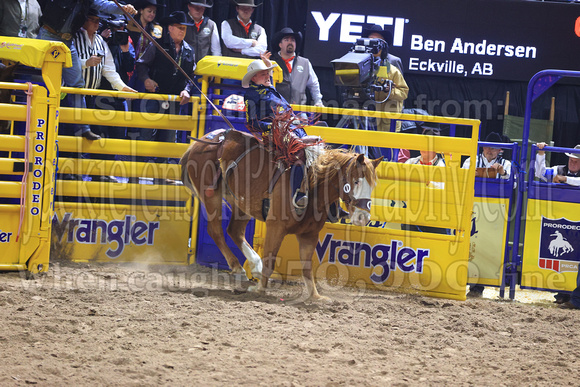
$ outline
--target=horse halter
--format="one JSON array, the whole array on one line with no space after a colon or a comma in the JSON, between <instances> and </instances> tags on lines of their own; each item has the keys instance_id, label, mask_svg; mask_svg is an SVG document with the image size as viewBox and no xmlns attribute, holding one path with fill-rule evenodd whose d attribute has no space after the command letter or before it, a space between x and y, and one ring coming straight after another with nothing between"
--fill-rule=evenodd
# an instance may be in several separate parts
<instances>
[{"instance_id":1,"label":"horse halter","mask_svg":"<svg viewBox=\"0 0 580 387\"><path fill-rule=\"evenodd\" d=\"M353 206L360 209L364 211L370 212L372 200L369 198L362 198L358 199L354 196L353 192L353 188L350 183L350 166L355 159L356 158L352 158L346 165L346 174L341 177L339 185L339 191L339 195L348 207L352 203ZM345 199L341 193L345 195ZM342 186L342 191L340 188Z\"/></svg>"}]
</instances>

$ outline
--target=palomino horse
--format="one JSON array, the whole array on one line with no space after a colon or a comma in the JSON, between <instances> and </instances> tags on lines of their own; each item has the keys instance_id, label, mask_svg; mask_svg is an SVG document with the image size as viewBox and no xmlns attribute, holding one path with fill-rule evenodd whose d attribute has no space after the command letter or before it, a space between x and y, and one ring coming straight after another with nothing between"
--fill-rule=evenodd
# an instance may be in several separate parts
<instances>
[{"instance_id":1,"label":"palomino horse","mask_svg":"<svg viewBox=\"0 0 580 387\"><path fill-rule=\"evenodd\" d=\"M276 257L284 237L288 234L295 234L298 240L302 272L309 298L316 300L323 298L318 293L312 273L312 256L331 204L340 198L346 203L354 225L364 226L370 219L371 193L377 182L375 169L382 159L370 160L359 154L348 153L340 150L325 150L309 169L309 205L299 217L291 203L289 172L277 173L278 165L274 160L275 156L263 147L261 142L249 134L233 130L217 130L207 134L198 141L193 143L181 158L182 180L185 186L195 193L205 205L208 216L208 232L223 254L234 274L244 272L242 266L226 244L221 223L222 199L226 200L233 209L227 232L249 262L252 276L260 278L260 282L253 290L264 291L275 266ZM263 261L249 245L244 235L250 217L266 221Z\"/></svg>"}]
</instances>

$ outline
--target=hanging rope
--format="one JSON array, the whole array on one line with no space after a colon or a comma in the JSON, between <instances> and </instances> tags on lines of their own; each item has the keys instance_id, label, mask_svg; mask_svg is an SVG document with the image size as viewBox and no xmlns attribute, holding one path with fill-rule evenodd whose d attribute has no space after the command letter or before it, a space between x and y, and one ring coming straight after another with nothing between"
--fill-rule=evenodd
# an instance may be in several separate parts
<instances>
[{"instance_id":1,"label":"hanging rope","mask_svg":"<svg viewBox=\"0 0 580 387\"><path fill-rule=\"evenodd\" d=\"M31 113L32 101L32 88L33 86L31 82L27 82L28 86L28 91L25 92L27 96L27 112L26 119L25 138L24 161L24 168L21 187L20 198L20 216L18 230L16 238L16 242L18 242L20 236L25 214L26 206L26 201L27 183L29 171L29 152L30 130Z\"/></svg>"},{"instance_id":2,"label":"hanging rope","mask_svg":"<svg viewBox=\"0 0 580 387\"><path fill-rule=\"evenodd\" d=\"M231 129L235 129L231 123L213 103L201 90L197 85L191 78L171 56L136 20L126 11L122 7L117 0L113 0L126 17L135 25L146 38L154 44L158 51L165 55L167 59L169 59L175 67L178 70L192 83L199 92L207 101L210 105L219 115L227 124Z\"/></svg>"}]
</instances>

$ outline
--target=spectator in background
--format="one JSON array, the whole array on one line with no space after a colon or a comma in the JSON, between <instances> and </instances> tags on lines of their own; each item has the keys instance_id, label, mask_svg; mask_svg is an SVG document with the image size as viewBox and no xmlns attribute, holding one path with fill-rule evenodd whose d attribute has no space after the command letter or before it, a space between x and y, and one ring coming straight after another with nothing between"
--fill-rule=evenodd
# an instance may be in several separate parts
<instances>
[{"instance_id":1,"label":"spectator in background","mask_svg":"<svg viewBox=\"0 0 580 387\"><path fill-rule=\"evenodd\" d=\"M104 76L115 90L130 92L136 92L132 88L128 87L123 81L117 72L112 54L103 37L97 33L99 28L100 20L107 17L100 15L96 9L92 8L88 12L88 17L82 28L76 33L73 42L77 48L82 69L83 78L85 82L84 88L91 89L99 89ZM102 137L115 138L124 138L124 132L119 134L120 128L97 125L93 126L94 132ZM88 108L101 108L102 105L101 96L90 95L86 97L86 104ZM109 176L101 176L100 181L116 182L116 178ZM108 155L100 155L99 158L106 159L112 159L115 157Z\"/></svg>"},{"instance_id":2,"label":"spectator in background","mask_svg":"<svg viewBox=\"0 0 580 387\"><path fill-rule=\"evenodd\" d=\"M432 149L425 150L420 150L420 155L416 157L407 159L404 164L415 164L440 167L445 167L445 161L443 155ZM419 226L415 225L401 224L401 230L427 232L441 234L449 234L449 230L444 228L429 226ZM445 183L441 182L427 181L426 183L427 187L434 189L439 189L443 190L445 187ZM423 131L423 135L440 136L440 130L432 128L428 128ZM393 201L392 206L397 207L401 205ZM404 201L401 206L406 209L406 204Z\"/></svg>"},{"instance_id":3,"label":"spectator in background","mask_svg":"<svg viewBox=\"0 0 580 387\"><path fill-rule=\"evenodd\" d=\"M158 6L164 6L160 4L157 4L157 0L139 0L135 2L135 7L138 12L134 19L148 33L157 39L161 38L163 30L160 25L154 22L156 15ZM139 59L149 45L149 41L137 26L130 22L127 27L135 50L135 58Z\"/></svg>"},{"instance_id":4,"label":"spectator in background","mask_svg":"<svg viewBox=\"0 0 580 387\"><path fill-rule=\"evenodd\" d=\"M98 13L97 9L91 8L86 21L81 29L75 35L73 42L77 48L81 65L84 82L84 88L95 89L101 88L100 87L103 76L110 82L114 89L130 92L135 91L125 84L116 70L112 54L107 44L102 36L97 33L101 18L107 18Z\"/></svg>"},{"instance_id":5,"label":"spectator in background","mask_svg":"<svg viewBox=\"0 0 580 387\"><path fill-rule=\"evenodd\" d=\"M549 168L546 167L545 158L545 151L541 150L548 144L542 142L536 144L539 150L536 158L535 167L535 176L544 181L559 183L564 183L575 186L580 186L580 154L576 153L565 153L568 157L568 165L560 165ZM580 145L576 145L573 149L580 149ZM551 176L551 180L550 180L545 176ZM546 171L551 171L551 173L546 173Z\"/></svg>"},{"instance_id":6,"label":"spectator in background","mask_svg":"<svg viewBox=\"0 0 580 387\"><path fill-rule=\"evenodd\" d=\"M497 173L496 178L509 179L511 174L511 162L505 159L501 156L502 150L501 148L484 146L481 153L477 156L475 168L490 168L496 170ZM486 136L485 142L503 143L506 142L502 136L494 132L492 132ZM471 159L467 158L461 168L469 169L471 165Z\"/></svg>"},{"instance_id":7,"label":"spectator in background","mask_svg":"<svg viewBox=\"0 0 580 387\"><path fill-rule=\"evenodd\" d=\"M126 26L126 21L124 17L106 20L101 35L105 40L111 52L116 71L124 83L128 84L135 67L135 55ZM123 98L119 98L102 96L98 96L96 100L96 106L105 109L111 109L119 111L128 111L128 101ZM127 127L111 127L107 129L111 138L125 138ZM102 80L100 88L108 90L114 90L114 87L106 77Z\"/></svg>"},{"instance_id":8,"label":"spectator in background","mask_svg":"<svg viewBox=\"0 0 580 387\"><path fill-rule=\"evenodd\" d=\"M0 36L7 36L27 38L36 38L40 27L39 22L42 12L39 4L37 0L3 0L0 4Z\"/></svg>"},{"instance_id":9,"label":"spectator in background","mask_svg":"<svg viewBox=\"0 0 580 387\"><path fill-rule=\"evenodd\" d=\"M558 183L563 183L574 186L580 186L580 153L565 153L568 157L568 165L559 165L549 168L546 167L545 160L545 154L544 147L548 145L542 142L536 144L539 150L536 158L535 167L535 176L543 181ZM563 293L557 293L555 296L555 303L560 304L562 308L569 309L580 309L580 270L577 276L577 286L571 294ZM574 149L580 150L580 144L574 147Z\"/></svg>"},{"instance_id":10,"label":"spectator in background","mask_svg":"<svg viewBox=\"0 0 580 387\"><path fill-rule=\"evenodd\" d=\"M220 56L222 55L219 35L216 23L212 20L204 16L205 9L213 7L213 3L208 3L209 0L199 0L188 2L188 8L187 21L193 25L187 28L185 40L193 49L195 55L196 63L207 55Z\"/></svg>"},{"instance_id":11,"label":"spectator in background","mask_svg":"<svg viewBox=\"0 0 580 387\"><path fill-rule=\"evenodd\" d=\"M181 111L180 107L188 103L193 85L174 65L163 53L158 51L155 45L151 43L136 64L136 75L144 84L147 91L152 93L169 94L178 94L181 98L181 102L148 100L146 112L156 112L175 113ZM187 21L185 13L177 10L162 20L163 25L167 25L167 32L158 42L169 55L177 62L190 78L193 78L196 65L193 49L184 40L187 28L191 26ZM176 142L176 130L163 130L141 129L140 140L154 140L164 142ZM167 183L174 184L174 182L168 180ZM158 162L165 161L158 158Z\"/></svg>"},{"instance_id":12,"label":"spectator in background","mask_svg":"<svg viewBox=\"0 0 580 387\"><path fill-rule=\"evenodd\" d=\"M476 157L475 168L486 168L496 170L495 178L507 180L511 175L511 162L501 157L502 149L498 147L483 146L481 153ZM467 292L467 297L474 298L482 298L485 287L484 285L475 284L470 286L468 294ZM505 138L499 134L491 131L485 138L485 142L500 143L505 143L509 142L509 138ZM471 166L471 159L467 157L462 166L463 169L469 169Z\"/></svg>"},{"instance_id":13,"label":"spectator in background","mask_svg":"<svg viewBox=\"0 0 580 387\"><path fill-rule=\"evenodd\" d=\"M392 47L393 39L392 32L384 30L378 25L372 25L363 29L362 34L362 38L374 38L383 39L387 44L389 48ZM387 53L387 61L392 65L396 67L401 73L402 76L404 71L401 58L390 53Z\"/></svg>"},{"instance_id":14,"label":"spectator in background","mask_svg":"<svg viewBox=\"0 0 580 387\"><path fill-rule=\"evenodd\" d=\"M307 101L306 90L308 87L314 106L324 106L322 102L322 96L318 79L309 60L303 57L296 55L296 48L300 43L302 36L300 32L295 33L291 28L286 27L274 35L272 43L272 49L274 53L271 57L276 61L283 71L283 81L276 85L276 89L286 100L292 104L306 105Z\"/></svg>"},{"instance_id":15,"label":"spectator in background","mask_svg":"<svg viewBox=\"0 0 580 387\"><path fill-rule=\"evenodd\" d=\"M76 48L72 41L73 35L76 34L86 21L89 10L91 6L100 12L111 14L123 14L122 10L113 2L102 0L57 0L47 1L43 0L42 5L42 26L36 39L64 42L71 51L72 67L68 68L64 67L62 71L64 86L82 88L86 85L82 76L82 69ZM87 124L74 124L74 130L76 135L80 135L88 140L95 140L100 139L100 136L92 132ZM70 98L73 100L72 105L77 108L86 108L86 102L83 95L75 95ZM137 12L131 4L122 6L124 11L130 14L134 14Z\"/></svg>"},{"instance_id":16,"label":"spectator in background","mask_svg":"<svg viewBox=\"0 0 580 387\"><path fill-rule=\"evenodd\" d=\"M264 28L252 22L251 17L256 7L262 4L255 4L255 0L232 0L236 5L237 18L226 20L222 23L221 28L222 38L224 45L222 52L224 56L252 58L260 58L261 53L265 52L267 48L267 36Z\"/></svg>"}]
</instances>

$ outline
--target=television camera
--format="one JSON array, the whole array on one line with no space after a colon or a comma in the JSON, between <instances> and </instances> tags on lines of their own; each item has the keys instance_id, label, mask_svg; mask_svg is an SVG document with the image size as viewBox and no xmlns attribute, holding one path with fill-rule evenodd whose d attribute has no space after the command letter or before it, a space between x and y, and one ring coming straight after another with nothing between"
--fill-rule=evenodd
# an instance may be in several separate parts
<instances>
[{"instance_id":1,"label":"television camera","mask_svg":"<svg viewBox=\"0 0 580 387\"><path fill-rule=\"evenodd\" d=\"M115 44L120 46L128 44L129 40L129 34L126 28L127 24L125 20L115 20L108 19L102 20L102 25L101 30L111 29L111 34L107 41L111 44Z\"/></svg>"},{"instance_id":2,"label":"television camera","mask_svg":"<svg viewBox=\"0 0 580 387\"><path fill-rule=\"evenodd\" d=\"M356 100L360 102L364 102L370 100L374 100L374 93L380 91L390 91L391 81L388 81L383 84L379 84L378 77L387 79L388 75L388 70L386 66L382 66L382 62L386 58L388 51L388 45L383 39L359 38L352 47L350 51L342 57L331 61L334 71L334 79L335 85L344 88L342 95L344 101L351 100ZM374 56L378 54L381 56Z\"/></svg>"}]
</instances>

